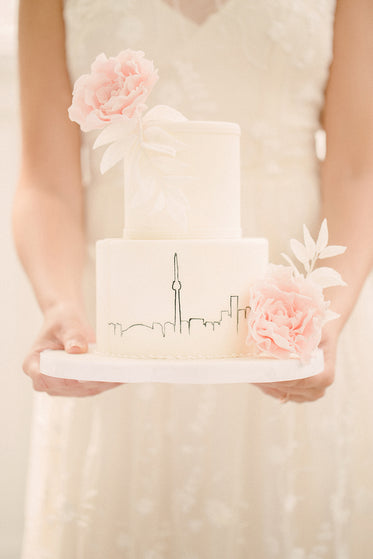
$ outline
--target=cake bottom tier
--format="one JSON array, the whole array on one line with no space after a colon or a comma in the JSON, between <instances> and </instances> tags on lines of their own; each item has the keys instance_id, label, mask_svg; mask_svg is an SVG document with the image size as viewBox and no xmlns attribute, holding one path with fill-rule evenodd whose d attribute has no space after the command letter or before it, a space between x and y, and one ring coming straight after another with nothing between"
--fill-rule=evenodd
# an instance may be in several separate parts
<instances>
[{"instance_id":1,"label":"cake bottom tier","mask_svg":"<svg viewBox=\"0 0 373 559\"><path fill-rule=\"evenodd\" d=\"M268 261L268 247L266 239L250 239L228 240L136 240L108 239L97 242L97 351L105 354L135 358L220 358L246 356L247 317L249 310L249 289L251 284L265 273Z\"/></svg>"}]
</instances>

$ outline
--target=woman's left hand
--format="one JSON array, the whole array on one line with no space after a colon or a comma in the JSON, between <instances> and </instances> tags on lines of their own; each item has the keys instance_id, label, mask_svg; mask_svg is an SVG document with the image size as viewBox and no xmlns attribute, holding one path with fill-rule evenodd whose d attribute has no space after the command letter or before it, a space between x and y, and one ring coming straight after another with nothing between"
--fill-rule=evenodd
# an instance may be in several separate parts
<instances>
[{"instance_id":1,"label":"woman's left hand","mask_svg":"<svg viewBox=\"0 0 373 559\"><path fill-rule=\"evenodd\" d=\"M291 381L286 381L266 383L255 383L263 392L280 400L281 404L291 401L299 403L314 401L324 396L326 389L333 384L335 374L335 366L338 335L338 330L331 324L324 327L323 336L319 347L324 351L324 371L317 375L303 379Z\"/></svg>"}]
</instances>

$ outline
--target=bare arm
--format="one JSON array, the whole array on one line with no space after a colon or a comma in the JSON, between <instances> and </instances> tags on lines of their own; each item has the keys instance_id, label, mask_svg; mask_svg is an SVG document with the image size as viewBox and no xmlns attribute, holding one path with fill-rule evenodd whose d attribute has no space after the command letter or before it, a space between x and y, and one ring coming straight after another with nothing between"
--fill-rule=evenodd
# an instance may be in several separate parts
<instances>
[{"instance_id":1,"label":"bare arm","mask_svg":"<svg viewBox=\"0 0 373 559\"><path fill-rule=\"evenodd\" d=\"M342 328L350 313L373 263L373 112L373 3L368 0L339 0L337 7L334 44L335 53L326 94L324 124L327 135L327 154L322 169L321 183L322 211L328 220L330 234L332 243L346 245L348 249L344 255L336 258L332 265L338 268L348 284L348 288L330 290L329 296L332 297L334 309L342 315L335 328Z\"/></svg>"},{"instance_id":2,"label":"bare arm","mask_svg":"<svg viewBox=\"0 0 373 559\"><path fill-rule=\"evenodd\" d=\"M331 300L331 308L340 314L340 318L327 324L324 330L322 343L325 359L325 371L315 377L299 381L260 385L263 391L277 398L299 402L312 401L321 397L334 380L335 359L338 337L352 310L365 280L373 265L373 49L373 3L369 0L338 0L335 19L334 42L334 55L327 87L323 121L327 136L327 152L321 174L322 216L327 218L331 244L347 245L346 253L322 264L330 265L341 273L348 286L326 290L326 298Z\"/></svg>"},{"instance_id":3,"label":"bare arm","mask_svg":"<svg viewBox=\"0 0 373 559\"><path fill-rule=\"evenodd\" d=\"M39 369L40 351L47 348L62 349L75 353L87 351L88 342L95 336L85 318L81 289L81 280L85 251L84 235L83 194L80 172L80 133L77 126L68 120L67 110L71 102L71 88L65 60L65 43L62 0L21 0L19 12L19 62L22 129L22 157L20 177L14 203L13 221L15 242L20 258L27 273L44 316L44 325L23 365L25 372L32 378L35 389L54 395L70 395L83 396L97 393L115 385L107 383L82 383L49 378L41 374Z\"/></svg>"},{"instance_id":4,"label":"bare arm","mask_svg":"<svg viewBox=\"0 0 373 559\"><path fill-rule=\"evenodd\" d=\"M80 140L78 128L68 120L67 109L71 101L71 89L65 61L64 32L61 0L38 0L33 3L23 0L20 4L19 27L19 61L22 131L22 154L21 173L14 206L14 230L16 245L22 262L34 288L36 296L43 312L64 301L81 305L81 273L84 254L83 215L83 194L81 184L79 152Z\"/></svg>"}]
</instances>

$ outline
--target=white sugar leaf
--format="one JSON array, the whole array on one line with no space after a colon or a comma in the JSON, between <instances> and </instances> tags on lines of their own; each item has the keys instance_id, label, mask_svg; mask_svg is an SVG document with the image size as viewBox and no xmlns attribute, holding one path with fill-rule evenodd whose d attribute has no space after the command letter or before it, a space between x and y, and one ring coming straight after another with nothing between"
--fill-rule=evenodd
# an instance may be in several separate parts
<instances>
[{"instance_id":1,"label":"white sugar leaf","mask_svg":"<svg viewBox=\"0 0 373 559\"><path fill-rule=\"evenodd\" d=\"M309 276L310 279L319 285L324 288L335 286L345 286L347 285L343 280L341 276L337 271L332 268L326 267L320 267L311 272Z\"/></svg>"},{"instance_id":2,"label":"white sugar leaf","mask_svg":"<svg viewBox=\"0 0 373 559\"><path fill-rule=\"evenodd\" d=\"M179 157L172 157L152 151L144 151L149 159L149 161L159 172L162 176L179 175L189 174L190 170L186 164L180 161Z\"/></svg>"},{"instance_id":3,"label":"white sugar leaf","mask_svg":"<svg viewBox=\"0 0 373 559\"><path fill-rule=\"evenodd\" d=\"M154 195L157 183L156 176L153 171L152 167L147 159L143 157L141 151L131 153L133 157L130 157L126 160L127 168L125 179L130 188L131 195L130 202L130 207L136 207L144 205L148 203Z\"/></svg>"},{"instance_id":4,"label":"white sugar leaf","mask_svg":"<svg viewBox=\"0 0 373 559\"><path fill-rule=\"evenodd\" d=\"M279 347L288 351L289 351L292 349L290 344L288 340L284 337L273 332L271 336L278 347Z\"/></svg>"},{"instance_id":5,"label":"white sugar leaf","mask_svg":"<svg viewBox=\"0 0 373 559\"><path fill-rule=\"evenodd\" d=\"M172 189L168 189L166 195L166 208L168 213L177 223L181 224L183 230L186 231L188 224L188 215L189 203L181 189L174 188Z\"/></svg>"},{"instance_id":6,"label":"white sugar leaf","mask_svg":"<svg viewBox=\"0 0 373 559\"><path fill-rule=\"evenodd\" d=\"M149 177L147 179L143 179L140 183L136 182L132 185L133 191L129 201L129 208L135 208L143 206L149 202L153 195L155 188L155 181Z\"/></svg>"},{"instance_id":7,"label":"white sugar leaf","mask_svg":"<svg viewBox=\"0 0 373 559\"><path fill-rule=\"evenodd\" d=\"M171 146L166 145L164 144L154 143L142 142L141 146L142 146L143 149L146 149L157 153L174 157L176 156L176 150Z\"/></svg>"},{"instance_id":8,"label":"white sugar leaf","mask_svg":"<svg viewBox=\"0 0 373 559\"><path fill-rule=\"evenodd\" d=\"M185 175L167 175L163 177L163 181L170 187L176 186L183 186L191 184L196 181L196 177L192 176Z\"/></svg>"},{"instance_id":9,"label":"white sugar leaf","mask_svg":"<svg viewBox=\"0 0 373 559\"><path fill-rule=\"evenodd\" d=\"M100 170L103 175L106 172L110 169L122 159L124 158L125 152L125 142L115 142L108 147L104 153L100 165Z\"/></svg>"},{"instance_id":10,"label":"white sugar leaf","mask_svg":"<svg viewBox=\"0 0 373 559\"><path fill-rule=\"evenodd\" d=\"M176 153L181 150L186 148L186 144L170 133L164 129L159 125L155 125L152 123L144 123L144 127L143 131L144 135L144 142L148 145L164 146Z\"/></svg>"},{"instance_id":11,"label":"white sugar leaf","mask_svg":"<svg viewBox=\"0 0 373 559\"><path fill-rule=\"evenodd\" d=\"M325 323L329 321L334 320L340 317L340 314L337 313L329 309L327 309L325 316Z\"/></svg>"},{"instance_id":12,"label":"white sugar leaf","mask_svg":"<svg viewBox=\"0 0 373 559\"><path fill-rule=\"evenodd\" d=\"M336 256L342 254L346 251L346 247L345 246L335 245L330 245L323 249L319 255L319 258L322 259Z\"/></svg>"},{"instance_id":13,"label":"white sugar leaf","mask_svg":"<svg viewBox=\"0 0 373 559\"><path fill-rule=\"evenodd\" d=\"M322 252L326 247L328 243L328 232L327 221L328 220L324 219L321 226L316 245L317 252Z\"/></svg>"},{"instance_id":14,"label":"white sugar leaf","mask_svg":"<svg viewBox=\"0 0 373 559\"><path fill-rule=\"evenodd\" d=\"M281 256L288 262L295 274L296 275L298 276L299 274L299 272L296 266L292 260L287 254L283 253L281 253Z\"/></svg>"},{"instance_id":15,"label":"white sugar leaf","mask_svg":"<svg viewBox=\"0 0 373 559\"><path fill-rule=\"evenodd\" d=\"M312 260L315 254L316 248L316 244L311 235L306 225L304 223L303 227L304 237L304 241L307 253L308 260Z\"/></svg>"},{"instance_id":16,"label":"white sugar leaf","mask_svg":"<svg viewBox=\"0 0 373 559\"><path fill-rule=\"evenodd\" d=\"M160 191L150 212L151 215L161 211L165 209L166 205L166 199L164 193Z\"/></svg>"},{"instance_id":17,"label":"white sugar leaf","mask_svg":"<svg viewBox=\"0 0 373 559\"><path fill-rule=\"evenodd\" d=\"M167 204L167 209L169 214L177 223L181 225L182 230L186 232L188 228L188 220L186 208L181 204L176 201L171 201L169 200Z\"/></svg>"},{"instance_id":18,"label":"white sugar leaf","mask_svg":"<svg viewBox=\"0 0 373 559\"><path fill-rule=\"evenodd\" d=\"M144 123L153 120L162 120L160 121L166 120L174 122L179 122L188 120L184 115L175 109L167 105L157 105L152 108L144 115L143 119Z\"/></svg>"},{"instance_id":19,"label":"white sugar leaf","mask_svg":"<svg viewBox=\"0 0 373 559\"><path fill-rule=\"evenodd\" d=\"M126 120L118 120L109 125L105 127L102 131L97 137L94 143L93 148L94 149L110 143L119 141L125 138L132 138L137 126L135 119Z\"/></svg>"},{"instance_id":20,"label":"white sugar leaf","mask_svg":"<svg viewBox=\"0 0 373 559\"><path fill-rule=\"evenodd\" d=\"M308 259L306 247L301 243L295 239L290 239L290 244L292 251L298 260L302 263L308 262Z\"/></svg>"},{"instance_id":21,"label":"white sugar leaf","mask_svg":"<svg viewBox=\"0 0 373 559\"><path fill-rule=\"evenodd\" d=\"M122 128L118 122L110 125L103 129L96 139L93 145L93 149L100 147L113 142L113 141L117 141L121 138L122 134Z\"/></svg>"},{"instance_id":22,"label":"white sugar leaf","mask_svg":"<svg viewBox=\"0 0 373 559\"><path fill-rule=\"evenodd\" d=\"M190 209L190 205L188 200L183 191L183 190L175 185L171 185L173 186L166 186L165 190L167 199L173 201L177 204L184 207L186 209Z\"/></svg>"}]
</instances>

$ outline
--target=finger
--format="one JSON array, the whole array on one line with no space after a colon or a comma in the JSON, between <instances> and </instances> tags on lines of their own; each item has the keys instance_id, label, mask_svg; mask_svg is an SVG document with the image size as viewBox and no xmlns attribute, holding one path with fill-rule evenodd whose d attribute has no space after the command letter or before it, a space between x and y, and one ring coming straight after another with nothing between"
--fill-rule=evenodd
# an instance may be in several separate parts
<instances>
[{"instance_id":1,"label":"finger","mask_svg":"<svg viewBox=\"0 0 373 559\"><path fill-rule=\"evenodd\" d=\"M296 395L292 395L294 396L289 396L284 403L288 403L292 402L297 403L305 403L309 400L306 400L304 397Z\"/></svg>"},{"instance_id":2,"label":"finger","mask_svg":"<svg viewBox=\"0 0 373 559\"><path fill-rule=\"evenodd\" d=\"M55 339L46 339L40 338L33 350L26 358L23 364L23 370L31 379L35 390L41 392L45 392L53 396L69 396L82 397L95 395L107 390L118 386L123 383L117 383L90 381L80 381L73 379L58 378L43 374L40 370L40 352L46 349L63 349L63 345Z\"/></svg>"},{"instance_id":3,"label":"finger","mask_svg":"<svg viewBox=\"0 0 373 559\"><path fill-rule=\"evenodd\" d=\"M42 392L46 392L49 388L47 380L49 380L45 376L40 373L40 352L32 352L26 359L23 365L23 371L32 379L33 385L34 390Z\"/></svg>"},{"instance_id":4,"label":"finger","mask_svg":"<svg viewBox=\"0 0 373 559\"><path fill-rule=\"evenodd\" d=\"M275 388L266 387L265 385L259 387L262 391L264 393L275 398L279 399L283 398L284 394L283 392Z\"/></svg>"},{"instance_id":5,"label":"finger","mask_svg":"<svg viewBox=\"0 0 373 559\"><path fill-rule=\"evenodd\" d=\"M267 385L269 387L278 389L284 392L290 391L294 391L311 390L317 388L321 386L327 386L333 383L331 377L330 379L329 371L326 370L314 376L292 381L281 381L266 383L256 384L259 386Z\"/></svg>"},{"instance_id":6,"label":"finger","mask_svg":"<svg viewBox=\"0 0 373 559\"><path fill-rule=\"evenodd\" d=\"M126 383L112 382L92 381L82 381L78 380L77 382L82 386L87 388L88 389L109 388L117 386L119 386Z\"/></svg>"},{"instance_id":7,"label":"finger","mask_svg":"<svg viewBox=\"0 0 373 559\"><path fill-rule=\"evenodd\" d=\"M318 387L303 389L297 389L291 388L286 391L280 390L277 386L274 388L270 387L263 383L259 386L264 393L278 399L284 403L289 401L304 402L309 402L314 401L322 397L325 393L325 387Z\"/></svg>"},{"instance_id":8,"label":"finger","mask_svg":"<svg viewBox=\"0 0 373 559\"><path fill-rule=\"evenodd\" d=\"M47 393L53 396L58 396L79 397L79 398L97 395L103 392L113 388L120 385L122 383L88 382L75 381L68 379L64 379L67 383L62 387L57 385L55 386L52 385ZM57 381L63 379L53 379Z\"/></svg>"},{"instance_id":9,"label":"finger","mask_svg":"<svg viewBox=\"0 0 373 559\"><path fill-rule=\"evenodd\" d=\"M266 394L275 398L281 402L281 403L285 403L292 400L293 397L299 398L303 398L307 396L303 393L290 392L290 391L286 392L278 389L269 387L264 384L260 386L261 390Z\"/></svg>"},{"instance_id":10,"label":"finger","mask_svg":"<svg viewBox=\"0 0 373 559\"><path fill-rule=\"evenodd\" d=\"M84 353L88 351L88 343L87 336L82 332L82 328L76 326L72 326L65 329L61 334L61 340L63 345L66 352L75 354L78 353Z\"/></svg>"},{"instance_id":11,"label":"finger","mask_svg":"<svg viewBox=\"0 0 373 559\"><path fill-rule=\"evenodd\" d=\"M325 392L325 388L317 388L313 389L309 389L302 391L290 391L285 394L285 401L292 401L300 403L301 402L313 402L319 399L324 396Z\"/></svg>"},{"instance_id":12,"label":"finger","mask_svg":"<svg viewBox=\"0 0 373 559\"><path fill-rule=\"evenodd\" d=\"M37 374L40 372L40 355L39 351L34 351L28 355L24 361L22 367L25 374L32 378Z\"/></svg>"},{"instance_id":13,"label":"finger","mask_svg":"<svg viewBox=\"0 0 373 559\"><path fill-rule=\"evenodd\" d=\"M112 389L119 386L124 383L112 383L102 382L98 382L96 383L92 383L92 386L87 387L83 386L81 393L77 395L83 397L88 396L92 396L100 394L105 391Z\"/></svg>"},{"instance_id":14,"label":"finger","mask_svg":"<svg viewBox=\"0 0 373 559\"><path fill-rule=\"evenodd\" d=\"M297 379L299 380L289 381L278 381L266 383L262 383L258 385L261 386L266 385L269 387L278 389L282 391L287 391L292 389L301 388L306 388L312 384L308 382L309 379ZM306 381L307 380L307 382L303 382Z\"/></svg>"},{"instance_id":15,"label":"finger","mask_svg":"<svg viewBox=\"0 0 373 559\"><path fill-rule=\"evenodd\" d=\"M74 385L79 386L78 381L74 380L67 381L67 379L63 379L52 377L45 375L40 372L40 353L37 351L33 351L26 359L23 366L24 372L32 379L34 390L50 393L64 393L71 389Z\"/></svg>"},{"instance_id":16,"label":"finger","mask_svg":"<svg viewBox=\"0 0 373 559\"><path fill-rule=\"evenodd\" d=\"M321 395L317 397L311 397L311 396L307 394L308 395L290 395L287 401L289 402L300 403L310 403L315 401L322 397L321 396Z\"/></svg>"}]
</instances>

